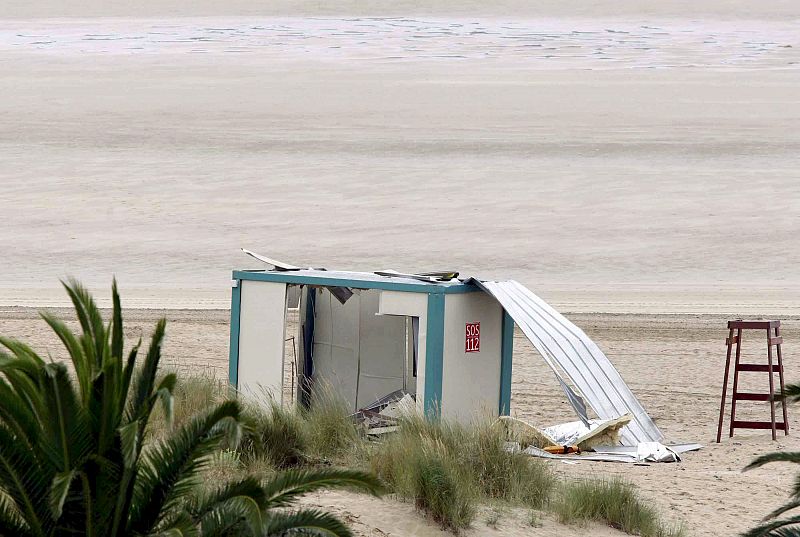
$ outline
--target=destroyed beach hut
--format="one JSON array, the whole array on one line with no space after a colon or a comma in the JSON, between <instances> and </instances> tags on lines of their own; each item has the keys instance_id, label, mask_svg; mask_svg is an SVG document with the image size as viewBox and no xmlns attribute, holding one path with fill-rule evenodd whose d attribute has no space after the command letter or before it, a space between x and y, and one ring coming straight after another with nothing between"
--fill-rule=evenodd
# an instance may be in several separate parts
<instances>
[{"instance_id":1,"label":"destroyed beach hut","mask_svg":"<svg viewBox=\"0 0 800 537\"><path fill-rule=\"evenodd\" d=\"M546 361L580 420L589 426L589 408L603 421L629 416L631 420L620 432L622 445L634 446L643 442L660 442L664 437L603 352L581 330L528 289L514 281L484 281L473 278L458 279L456 274L415 275L390 272L346 272L292 267L257 256L277 267L270 270L239 270L233 271L229 368L230 383L243 393L266 390L273 395L285 393L287 373L284 369L286 342L293 337L296 350L292 365L299 389L291 395L301 404L308 404L308 395L315 384L328 384L355 412L392 393L411 394L419 412L465 422L479 415L504 416L510 413L514 326L518 326ZM290 306L300 308L295 334L287 333L287 310Z\"/></svg>"}]
</instances>

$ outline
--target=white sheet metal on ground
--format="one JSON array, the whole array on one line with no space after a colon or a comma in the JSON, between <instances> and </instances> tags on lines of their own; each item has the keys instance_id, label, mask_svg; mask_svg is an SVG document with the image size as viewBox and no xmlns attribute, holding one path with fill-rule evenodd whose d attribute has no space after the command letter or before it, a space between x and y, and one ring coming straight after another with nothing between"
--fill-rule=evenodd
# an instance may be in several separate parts
<instances>
[{"instance_id":1,"label":"white sheet metal on ground","mask_svg":"<svg viewBox=\"0 0 800 537\"><path fill-rule=\"evenodd\" d=\"M602 419L613 419L626 414L633 415L633 421L621 431L621 440L624 445L636 446L641 442L658 442L663 439L663 435L646 412L609 360L594 342L579 328L528 289L515 281L486 281L477 283L498 300L538 351L562 383L561 371L568 377L598 416Z\"/></svg>"},{"instance_id":2,"label":"white sheet metal on ground","mask_svg":"<svg viewBox=\"0 0 800 537\"><path fill-rule=\"evenodd\" d=\"M520 452L524 454L541 458L551 459L565 461L591 461L610 462L633 463L637 462L635 456L631 456L627 454L605 454L601 453L595 454L569 455L558 455L550 453L534 446L529 446Z\"/></svg>"},{"instance_id":3,"label":"white sheet metal on ground","mask_svg":"<svg viewBox=\"0 0 800 537\"><path fill-rule=\"evenodd\" d=\"M593 452L585 452L579 455L559 455L550 453L534 446L530 446L520 452L529 455L542 458L581 461L592 461L638 463L661 463L680 462L682 458L673 450L657 442L644 442L635 447L625 447L621 450L605 450L599 447ZM518 445L516 450L511 447L510 451L518 452Z\"/></svg>"},{"instance_id":4,"label":"white sheet metal on ground","mask_svg":"<svg viewBox=\"0 0 800 537\"><path fill-rule=\"evenodd\" d=\"M595 452L606 454L625 454L632 455L637 453L638 446L596 446L594 449ZM672 444L665 446L670 450L678 454L682 454L688 452L702 449L703 446L699 444Z\"/></svg>"},{"instance_id":5,"label":"white sheet metal on ground","mask_svg":"<svg viewBox=\"0 0 800 537\"><path fill-rule=\"evenodd\" d=\"M618 429L623 427L631 421L631 416L627 415L613 420L589 420L589 424L587 427L583 422L578 421L555 425L546 428L541 431L542 433L553 440L553 445L561 446L566 445L576 445L584 449L587 447L593 447L598 443L596 439L597 435L604 435L603 441L608 441L609 429ZM595 436L595 443L591 442Z\"/></svg>"}]
</instances>

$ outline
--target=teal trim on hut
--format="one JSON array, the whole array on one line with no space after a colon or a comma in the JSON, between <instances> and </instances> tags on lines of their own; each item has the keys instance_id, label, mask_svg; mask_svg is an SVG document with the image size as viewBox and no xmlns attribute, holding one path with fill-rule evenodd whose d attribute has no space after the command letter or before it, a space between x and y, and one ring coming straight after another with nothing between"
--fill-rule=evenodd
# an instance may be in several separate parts
<instances>
[{"instance_id":1,"label":"teal trim on hut","mask_svg":"<svg viewBox=\"0 0 800 537\"><path fill-rule=\"evenodd\" d=\"M425 414L432 417L440 415L440 404L442 396L442 388L444 352L444 327L445 299L443 294L429 294L427 306L426 341L424 389L424 402L423 406Z\"/></svg>"}]
</instances>

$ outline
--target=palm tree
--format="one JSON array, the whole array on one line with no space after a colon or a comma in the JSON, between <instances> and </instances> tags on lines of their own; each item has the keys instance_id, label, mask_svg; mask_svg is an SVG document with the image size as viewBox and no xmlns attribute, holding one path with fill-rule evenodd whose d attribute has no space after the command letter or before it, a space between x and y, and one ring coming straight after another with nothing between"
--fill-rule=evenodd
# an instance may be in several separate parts
<instances>
[{"instance_id":1,"label":"palm tree","mask_svg":"<svg viewBox=\"0 0 800 537\"><path fill-rule=\"evenodd\" d=\"M800 537L800 515L796 514L782 519L777 518L783 514L800 507L800 479L797 479L792 488L790 499L787 503L768 514L764 519L764 523L745 533L743 537ZM800 463L800 452L772 452L757 458L746 467L744 471L760 467L766 464L774 462L781 462ZM792 384L786 386L781 397L783 404L800 401L800 384Z\"/></svg>"},{"instance_id":2,"label":"palm tree","mask_svg":"<svg viewBox=\"0 0 800 537\"><path fill-rule=\"evenodd\" d=\"M170 422L176 376L170 373L156 381L166 323L163 319L157 323L142 365L137 365L141 340L123 357L123 322L116 282L112 286L113 308L111 321L106 326L91 295L76 280L63 284L74 306L81 332L75 333L50 313L41 315L67 349L74 372L74 381L66 364L43 360L30 346L10 338L0 337L0 375L0 535L43 537L84 535L88 537L157 536L289 535L296 531L314 535L349 536L349 530L333 516L317 510L287 510L299 496L321 488L350 487L377 494L380 484L368 474L347 470L288 471L263 484L251 476L201 494L196 485L214 452L225 442L235 442L241 431L239 402L226 401L197 416L163 442L148 442L148 424L155 405L161 404Z\"/></svg>"}]
</instances>

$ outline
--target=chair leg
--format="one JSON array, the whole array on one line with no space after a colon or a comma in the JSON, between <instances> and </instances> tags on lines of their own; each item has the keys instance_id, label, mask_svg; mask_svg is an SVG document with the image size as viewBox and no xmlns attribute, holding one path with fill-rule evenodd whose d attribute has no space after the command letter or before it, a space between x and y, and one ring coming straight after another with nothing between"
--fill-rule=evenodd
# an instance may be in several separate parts
<instances>
[{"instance_id":1,"label":"chair leg","mask_svg":"<svg viewBox=\"0 0 800 537\"><path fill-rule=\"evenodd\" d=\"M768 363L769 385L771 422L772 428L772 438L774 442L777 439L775 413L775 394L774 389L773 366L772 347L770 339L771 339L771 331L767 328Z\"/></svg>"},{"instance_id":2,"label":"chair leg","mask_svg":"<svg viewBox=\"0 0 800 537\"><path fill-rule=\"evenodd\" d=\"M716 442L720 444L724 418L724 412L730 364L733 341L733 330L732 327L729 331L729 335L727 341L727 347L725 367L720 408L718 428Z\"/></svg>"},{"instance_id":3,"label":"chair leg","mask_svg":"<svg viewBox=\"0 0 800 537\"><path fill-rule=\"evenodd\" d=\"M783 396L785 390L783 366L782 361L781 344L776 345L777 358L777 362L779 370L779 379L781 391L781 396ZM789 433L789 429L788 414L785 400L781 399L782 414L784 423L784 432L787 437ZM775 336L780 338L780 331L779 327L775 327Z\"/></svg>"},{"instance_id":4,"label":"chair leg","mask_svg":"<svg viewBox=\"0 0 800 537\"><path fill-rule=\"evenodd\" d=\"M739 365L741 352L742 334L742 330L737 328L737 336L734 371L734 376L732 392L732 400L730 424L729 437L733 437L734 433L734 428L736 405L736 398L738 385Z\"/></svg>"}]
</instances>

